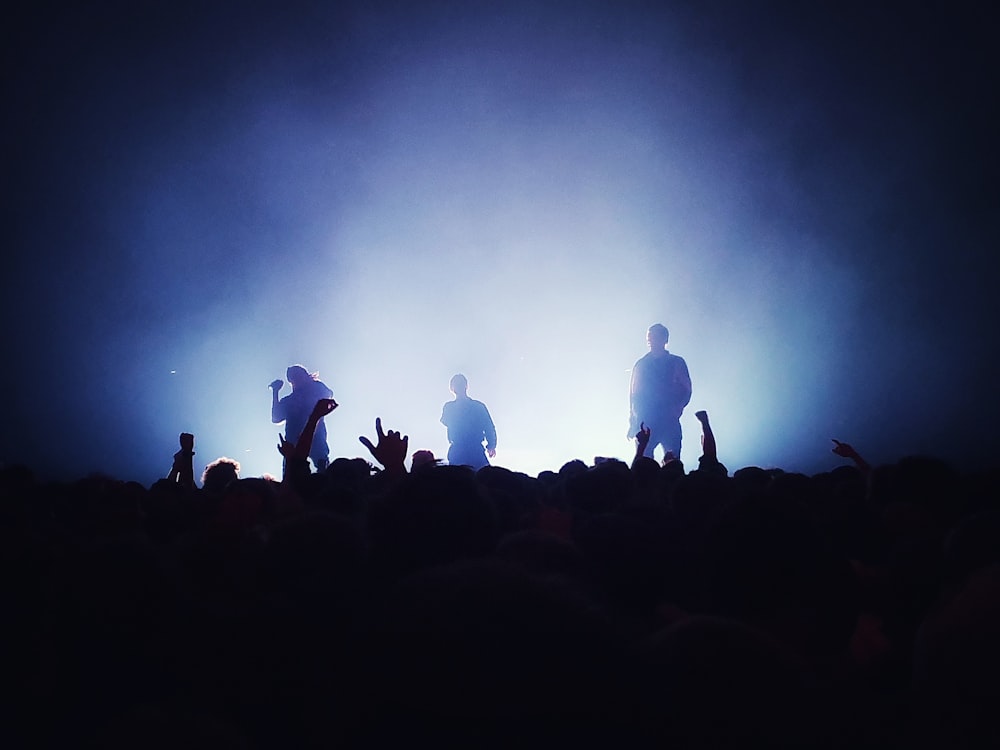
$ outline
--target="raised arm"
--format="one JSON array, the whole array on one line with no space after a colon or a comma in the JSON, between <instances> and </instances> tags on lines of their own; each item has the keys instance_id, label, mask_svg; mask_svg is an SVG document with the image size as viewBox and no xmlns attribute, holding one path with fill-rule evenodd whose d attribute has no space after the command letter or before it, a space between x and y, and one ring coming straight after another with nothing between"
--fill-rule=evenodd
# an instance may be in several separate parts
<instances>
[{"instance_id":1,"label":"raised arm","mask_svg":"<svg viewBox=\"0 0 1000 750\"><path fill-rule=\"evenodd\" d=\"M279 432L277 448L285 460L283 470L283 480L290 480L294 483L310 474L308 459L317 423L323 417L331 413L339 405L332 399L319 399L314 407L300 436L298 444L287 440Z\"/></svg>"},{"instance_id":2,"label":"raised arm","mask_svg":"<svg viewBox=\"0 0 1000 750\"><path fill-rule=\"evenodd\" d=\"M703 455L703 459L715 462L717 462L717 447L714 433L710 425L708 416L706 410L696 411L695 415L701 424L702 428L702 439L701 437Z\"/></svg>"},{"instance_id":3,"label":"raised arm","mask_svg":"<svg viewBox=\"0 0 1000 750\"><path fill-rule=\"evenodd\" d=\"M271 414L272 422L276 424L285 420L284 410L280 404L278 394L285 382L280 379L276 379L269 384L272 394Z\"/></svg>"},{"instance_id":4,"label":"raised arm","mask_svg":"<svg viewBox=\"0 0 1000 750\"><path fill-rule=\"evenodd\" d=\"M307 460L311 450L315 430L319 420L328 415L340 405L332 398L324 398L318 400L309 416L298 443L295 447L294 455L298 460Z\"/></svg>"},{"instance_id":5,"label":"raised arm","mask_svg":"<svg viewBox=\"0 0 1000 750\"><path fill-rule=\"evenodd\" d=\"M835 444L832 450L835 454L842 457L851 459L860 470L866 474L870 472L871 468L867 461L849 444L833 439L831 441Z\"/></svg>"},{"instance_id":6,"label":"raised arm","mask_svg":"<svg viewBox=\"0 0 1000 750\"><path fill-rule=\"evenodd\" d=\"M632 465L635 466L635 462L644 457L651 435L651 430L642 422L634 437L636 446L636 450Z\"/></svg>"},{"instance_id":7,"label":"raised arm","mask_svg":"<svg viewBox=\"0 0 1000 750\"><path fill-rule=\"evenodd\" d=\"M722 476L728 476L728 469L718 460L716 439L708 418L707 411L696 411L696 415L702 427L702 448L703 454L699 460L699 472L705 472Z\"/></svg>"}]
</instances>

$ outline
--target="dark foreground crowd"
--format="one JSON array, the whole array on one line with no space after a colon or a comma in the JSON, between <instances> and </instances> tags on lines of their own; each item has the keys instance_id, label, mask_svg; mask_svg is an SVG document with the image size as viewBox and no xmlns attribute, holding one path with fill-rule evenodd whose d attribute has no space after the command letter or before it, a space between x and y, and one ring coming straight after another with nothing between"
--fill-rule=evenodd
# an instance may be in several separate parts
<instances>
[{"instance_id":1,"label":"dark foreground crowd","mask_svg":"<svg viewBox=\"0 0 1000 750\"><path fill-rule=\"evenodd\" d=\"M150 487L97 475L69 483L43 483L21 467L0 470L4 608L3 747L219 748L546 747L668 748L767 747L860 748L1000 746L1000 511L997 475L962 476L935 458L913 458L871 468L843 443L835 451L856 460L814 477L747 466L731 473L719 462L710 429L698 468L639 457L632 463L575 461L535 477L492 466L474 471L427 460L406 471L406 439L380 429L374 459L338 459L318 473L286 442L284 479L240 478L235 463L217 462L197 486L190 469L193 438L184 435L171 475Z\"/></svg>"}]
</instances>

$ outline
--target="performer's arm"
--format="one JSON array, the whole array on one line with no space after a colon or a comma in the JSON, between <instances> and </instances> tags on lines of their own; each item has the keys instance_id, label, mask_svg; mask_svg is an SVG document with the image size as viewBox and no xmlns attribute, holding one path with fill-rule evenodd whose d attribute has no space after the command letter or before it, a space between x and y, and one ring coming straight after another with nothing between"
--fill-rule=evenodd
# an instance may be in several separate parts
<instances>
[{"instance_id":1,"label":"performer's arm","mask_svg":"<svg viewBox=\"0 0 1000 750\"><path fill-rule=\"evenodd\" d=\"M483 408L485 422L484 423L484 434L486 441L486 450L489 457L494 459L496 452L497 437L495 425L487 408L484 403Z\"/></svg>"},{"instance_id":2,"label":"performer's arm","mask_svg":"<svg viewBox=\"0 0 1000 750\"><path fill-rule=\"evenodd\" d=\"M682 358L679 358L678 366L675 372L681 394L683 397L681 400L683 407L686 407L690 402L692 394L692 385L686 361Z\"/></svg>"},{"instance_id":3,"label":"performer's arm","mask_svg":"<svg viewBox=\"0 0 1000 750\"><path fill-rule=\"evenodd\" d=\"M637 413L635 399L638 383L638 377L637 373L638 367L638 363L633 368L631 373L629 395L629 424L627 437L630 440L635 437L640 428L640 421Z\"/></svg>"},{"instance_id":4,"label":"performer's arm","mask_svg":"<svg viewBox=\"0 0 1000 750\"><path fill-rule=\"evenodd\" d=\"M279 400L278 393L285 383L280 379L275 379L268 387L272 390L272 397L271 414L272 422L276 424L285 420L284 410Z\"/></svg>"}]
</instances>

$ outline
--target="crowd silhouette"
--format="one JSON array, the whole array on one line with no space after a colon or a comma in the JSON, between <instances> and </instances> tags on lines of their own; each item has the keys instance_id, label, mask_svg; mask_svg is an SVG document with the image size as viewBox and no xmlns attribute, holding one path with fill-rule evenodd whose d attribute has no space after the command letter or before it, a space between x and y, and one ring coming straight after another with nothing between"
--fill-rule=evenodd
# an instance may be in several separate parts
<instances>
[{"instance_id":1,"label":"crowd silhouette","mask_svg":"<svg viewBox=\"0 0 1000 750\"><path fill-rule=\"evenodd\" d=\"M904 457L892 465L869 466L849 444L835 441L833 453L851 462L812 476L752 466L730 471L720 460L724 447L701 410L702 455L696 468L645 457L650 431L640 424L634 462L576 460L533 477L497 466L446 466L423 450L408 472L409 438L375 420L375 439L359 438L372 458L338 457L320 471L309 463L315 426L338 407L332 398L318 399L299 440L277 444L285 463L282 479L241 477L239 463L221 457L194 479L195 436L183 433L168 476L148 487L98 474L67 483L42 481L19 465L0 469L4 552L8 747L193 747L197 748L556 747L599 744L617 747L997 747L999 742L1000 511L997 474L962 475L934 458Z\"/></svg>"}]
</instances>

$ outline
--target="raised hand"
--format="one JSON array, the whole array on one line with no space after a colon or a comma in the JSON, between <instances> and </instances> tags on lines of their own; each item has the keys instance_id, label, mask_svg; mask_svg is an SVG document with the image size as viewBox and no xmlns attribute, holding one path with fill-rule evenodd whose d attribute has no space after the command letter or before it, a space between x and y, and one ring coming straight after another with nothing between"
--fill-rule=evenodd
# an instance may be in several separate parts
<instances>
[{"instance_id":1,"label":"raised hand","mask_svg":"<svg viewBox=\"0 0 1000 750\"><path fill-rule=\"evenodd\" d=\"M642 421L639 430L635 436L637 452L636 453L638 457L644 455L650 439L651 431Z\"/></svg>"},{"instance_id":2,"label":"raised hand","mask_svg":"<svg viewBox=\"0 0 1000 750\"><path fill-rule=\"evenodd\" d=\"M702 434L701 439L703 458L709 461L718 462L716 438L710 424L708 415L705 410L698 410L695 414L702 427Z\"/></svg>"},{"instance_id":3,"label":"raised hand","mask_svg":"<svg viewBox=\"0 0 1000 750\"><path fill-rule=\"evenodd\" d=\"M180 448L182 452L193 453L194 447L194 438L193 434L187 433L180 433L179 440Z\"/></svg>"},{"instance_id":4,"label":"raised hand","mask_svg":"<svg viewBox=\"0 0 1000 750\"><path fill-rule=\"evenodd\" d=\"M328 415L340 405L332 398L327 399L319 399L316 404L311 414L311 419L317 420Z\"/></svg>"},{"instance_id":5,"label":"raised hand","mask_svg":"<svg viewBox=\"0 0 1000 750\"><path fill-rule=\"evenodd\" d=\"M835 439L831 439L834 444L832 452L839 456L846 458L853 458L858 454L850 444L839 441Z\"/></svg>"},{"instance_id":6,"label":"raised hand","mask_svg":"<svg viewBox=\"0 0 1000 750\"><path fill-rule=\"evenodd\" d=\"M279 378L271 382L268 387L271 389L276 391L281 389L284 384L283 380Z\"/></svg>"},{"instance_id":7,"label":"raised hand","mask_svg":"<svg viewBox=\"0 0 1000 750\"><path fill-rule=\"evenodd\" d=\"M633 437L635 441L635 453L632 464L633 469L641 459L644 458L651 436L651 429L646 426L644 422L640 422L638 432Z\"/></svg>"},{"instance_id":8,"label":"raised hand","mask_svg":"<svg viewBox=\"0 0 1000 750\"><path fill-rule=\"evenodd\" d=\"M281 433L278 433L278 437L279 441L277 445L278 452L287 460L294 459L296 446L292 441L287 441Z\"/></svg>"},{"instance_id":9,"label":"raised hand","mask_svg":"<svg viewBox=\"0 0 1000 750\"><path fill-rule=\"evenodd\" d=\"M405 473L404 463L408 449L408 436L403 436L397 431L383 432L381 418L376 418L375 425L379 443L375 445L365 436L359 436L359 441L368 448L374 458L385 467L387 472L396 473Z\"/></svg>"},{"instance_id":10,"label":"raised hand","mask_svg":"<svg viewBox=\"0 0 1000 750\"><path fill-rule=\"evenodd\" d=\"M860 470L866 473L870 471L871 467L867 462L850 444L839 441L835 439L831 439L834 444L832 452L839 456L851 459Z\"/></svg>"}]
</instances>

